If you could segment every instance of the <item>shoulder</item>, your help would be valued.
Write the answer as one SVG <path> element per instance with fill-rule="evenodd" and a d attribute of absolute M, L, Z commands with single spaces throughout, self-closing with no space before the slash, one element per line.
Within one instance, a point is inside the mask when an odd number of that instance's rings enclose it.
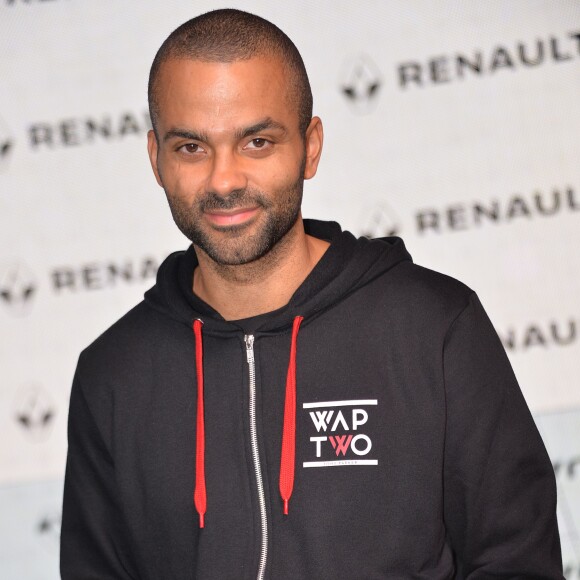
<path fill-rule="evenodd" d="M 377 281 L 380 287 L 380 291 L 386 293 L 395 304 L 399 310 L 418 313 L 420 315 L 432 317 L 439 316 L 452 319 L 467 307 L 475 294 L 473 290 L 460 281 L 452 277 L 415 264 L 409 261 L 405 261 L 398 264 Z"/>
<path fill-rule="evenodd" d="M 142 301 L 124 315 L 106 330 L 81 352 L 79 359 L 78 370 L 79 377 L 89 382 L 109 377 L 118 376 L 132 372 L 136 366 L 142 367 L 146 365 L 152 351 L 167 335 L 171 334 L 170 326 L 175 327 L 176 323 L 149 306 L 146 302 Z"/>

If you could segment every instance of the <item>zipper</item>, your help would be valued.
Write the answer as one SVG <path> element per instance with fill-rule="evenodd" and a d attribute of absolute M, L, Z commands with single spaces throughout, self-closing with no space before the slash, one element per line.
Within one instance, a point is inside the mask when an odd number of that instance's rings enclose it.
<path fill-rule="evenodd" d="M 256 417 L 256 384 L 254 350 L 254 335 L 244 335 L 249 374 L 249 406 L 250 428 L 250 440 L 257 488 L 261 525 L 261 545 L 257 580 L 263 580 L 265 575 L 268 547 L 268 535 L 266 505 L 263 481 L 258 447 Z"/>

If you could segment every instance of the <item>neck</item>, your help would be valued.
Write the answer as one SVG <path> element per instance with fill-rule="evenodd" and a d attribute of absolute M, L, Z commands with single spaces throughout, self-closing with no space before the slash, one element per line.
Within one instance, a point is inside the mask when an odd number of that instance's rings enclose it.
<path fill-rule="evenodd" d="M 322 240 L 306 235 L 301 217 L 294 226 L 278 244 L 265 256 L 251 263 L 237 266 L 226 266 L 214 263 L 199 247 L 195 247 L 199 264 L 194 273 L 193 292 L 218 312 L 227 320 L 243 319 L 273 311 L 286 305 L 296 290 L 302 283 L 330 245 Z"/>

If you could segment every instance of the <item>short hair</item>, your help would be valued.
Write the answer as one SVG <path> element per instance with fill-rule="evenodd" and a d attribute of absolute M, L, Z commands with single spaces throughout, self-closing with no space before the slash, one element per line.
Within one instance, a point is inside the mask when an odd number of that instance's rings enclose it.
<path fill-rule="evenodd" d="M 276 56 L 280 58 L 289 71 L 290 98 L 297 108 L 300 132 L 304 136 L 312 117 L 313 98 L 309 81 L 303 60 L 297 48 L 287 35 L 275 25 L 259 16 L 235 9 L 219 9 L 198 16 L 184 23 L 171 33 L 158 50 L 150 70 L 148 89 L 149 110 L 153 128 L 157 135 L 156 128 L 159 115 L 158 92 L 158 79 L 161 66 L 170 59 L 189 59 L 207 62 L 231 62 L 250 59 L 259 56 Z"/>

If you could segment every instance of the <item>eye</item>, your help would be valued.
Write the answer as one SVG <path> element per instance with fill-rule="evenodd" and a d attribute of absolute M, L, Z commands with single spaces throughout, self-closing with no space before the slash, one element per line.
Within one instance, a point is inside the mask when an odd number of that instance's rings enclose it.
<path fill-rule="evenodd" d="M 270 143 L 267 139 L 263 138 L 255 138 L 250 141 L 246 147 L 246 148 L 251 149 L 261 149 L 265 147 Z"/>
<path fill-rule="evenodd" d="M 189 154 L 193 154 L 197 153 L 204 152 L 204 150 L 199 144 L 195 143 L 187 143 L 178 148 L 180 149 L 179 150 Z"/>

